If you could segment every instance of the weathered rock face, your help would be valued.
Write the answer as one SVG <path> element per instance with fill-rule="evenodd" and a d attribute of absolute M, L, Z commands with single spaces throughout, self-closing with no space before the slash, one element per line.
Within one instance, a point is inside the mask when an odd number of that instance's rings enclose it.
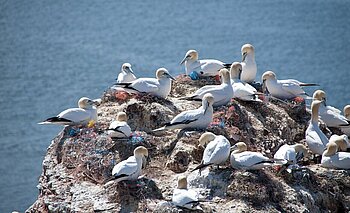
<path fill-rule="evenodd" d="M 201 204 L 205 212 L 348 212 L 350 208 L 350 171 L 325 169 L 307 159 L 303 163 L 306 167 L 290 174 L 286 172 L 278 172 L 271 168 L 258 171 L 240 171 L 231 169 L 228 162 L 219 169 L 213 167 L 203 170 L 201 176 L 196 172 L 189 171 L 201 162 L 203 150 L 198 144 L 201 132 L 191 132 L 190 136 L 179 135 L 177 130 L 154 134 L 151 130 L 159 127 L 170 120 L 181 111 L 197 108 L 200 104 L 180 100 L 175 98 L 190 94 L 206 82 L 202 81 L 193 82 L 182 76 L 174 84 L 169 99 L 162 99 L 150 96 L 118 94 L 108 91 L 102 97 L 103 102 L 99 109 L 99 121 L 93 128 L 65 128 L 52 142 L 43 163 L 43 170 L 39 182 L 39 198 L 26 212 L 179 212 L 184 210 L 177 209 L 169 203 L 178 176 L 183 173 L 187 174 L 190 188 L 196 189 L 202 198 L 210 202 Z M 306 111 L 304 103 L 284 103 L 276 101 L 265 103 L 249 103 L 233 100 L 226 106 L 215 109 L 214 120 L 207 130 L 227 137 L 232 145 L 238 141 L 245 141 L 251 151 L 260 151 L 271 158 L 281 144 L 303 142 L 304 134 L 310 115 Z M 136 181 L 127 181 L 104 187 L 104 183 L 111 179 L 111 172 L 114 165 L 132 155 L 134 148 L 142 144 L 149 149 L 151 160 L 143 171 L 144 177 Z M 134 132 L 131 139 L 113 141 L 104 131 L 119 111 L 124 111 L 128 114 L 129 124 Z M 219 82 L 212 80 L 212 85 Z"/>

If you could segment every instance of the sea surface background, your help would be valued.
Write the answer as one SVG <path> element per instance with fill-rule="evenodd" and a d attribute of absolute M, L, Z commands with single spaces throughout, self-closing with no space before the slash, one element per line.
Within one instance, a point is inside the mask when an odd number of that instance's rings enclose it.
<path fill-rule="evenodd" d="M 166 1 L 162 0 L 146 1 L 141 0 L 127 1 L 113 1 L 54 0 L 38 1 L 0 0 L 0 180 L 0 212 L 24 211 L 36 200 L 38 193 L 36 186 L 42 169 L 42 160 L 51 141 L 62 127 L 37 125 L 37 122 L 54 115 L 67 108 L 75 107 L 79 97 L 86 96 L 97 99 L 112 84 L 124 62 L 130 62 L 137 76 L 153 77 L 156 68 L 165 67 L 174 75 L 184 73 L 184 69 L 179 63 L 188 49 L 197 49 L 200 58 L 213 58 L 228 62 L 241 60 L 240 49 L 243 44 L 250 43 L 255 46 L 258 69 L 257 81 L 261 79 L 261 74 L 267 70 L 275 71 L 279 79 L 293 78 L 306 82 L 319 83 L 328 95 L 328 104 L 342 109 L 346 104 L 350 104 L 350 1 L 342 0 L 306 0 L 283 1 L 267 0 L 263 1 L 231 0 L 216 1 L 210 0 L 196 1 L 192 0 Z"/>

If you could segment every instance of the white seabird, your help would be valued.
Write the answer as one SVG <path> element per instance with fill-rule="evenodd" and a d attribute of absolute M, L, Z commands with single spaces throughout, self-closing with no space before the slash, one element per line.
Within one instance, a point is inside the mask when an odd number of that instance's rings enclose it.
<path fill-rule="evenodd" d="M 231 71 L 231 82 L 233 90 L 233 98 L 236 98 L 245 101 L 256 101 L 263 102 L 258 98 L 257 91 L 257 90 L 249 84 L 242 81 L 241 82 L 242 66 L 239 62 L 234 62 L 231 66 L 230 73 Z"/>
<path fill-rule="evenodd" d="M 184 176 L 179 176 L 178 181 L 177 188 L 174 189 L 172 198 L 172 202 L 175 206 L 193 210 L 201 210 L 201 207 L 199 206 L 198 193 L 195 191 L 187 188 L 187 178 Z"/>
<path fill-rule="evenodd" d="M 124 63 L 121 68 L 121 72 L 119 74 L 117 79 L 117 83 L 127 83 L 136 80 L 136 76 L 134 74 L 133 70 L 131 68 L 131 64 L 129 63 Z"/>
<path fill-rule="evenodd" d="M 308 156 L 307 155 L 307 148 L 302 144 L 297 144 L 291 145 L 285 144 L 281 146 L 274 155 L 274 159 L 284 159 L 293 164 L 295 164 L 304 157 Z"/>
<path fill-rule="evenodd" d="M 127 123 L 127 114 L 124 112 L 119 112 L 117 115 L 117 120 L 112 122 L 107 130 L 110 137 L 115 138 L 121 138 L 130 137 L 131 133 L 131 129 L 129 125 Z"/>
<path fill-rule="evenodd" d="M 156 72 L 156 78 L 139 78 L 131 82 L 127 83 L 116 83 L 114 88 L 118 91 L 125 91 L 131 93 L 149 93 L 155 96 L 166 98 L 169 94 L 171 90 L 171 79 L 174 80 L 176 79 L 170 75 L 168 71 L 164 68 L 159 68 Z"/>
<path fill-rule="evenodd" d="M 125 180 L 136 180 L 141 174 L 143 159 L 148 157 L 148 149 L 142 146 L 140 146 L 134 149 L 134 155 L 125 160 L 120 162 L 116 165 L 114 167 L 112 171 L 112 175 L 114 176 L 114 182 L 119 182 Z"/>
<path fill-rule="evenodd" d="M 214 102 L 213 106 L 216 107 L 220 106 L 225 105 L 230 102 L 233 96 L 233 91 L 232 86 L 230 82 L 230 74 L 228 70 L 226 69 L 221 69 L 219 73 L 222 79 L 221 78 L 222 82 L 220 85 L 208 85 L 204 86 L 199 89 L 192 95 L 188 97 L 181 98 L 179 98 L 183 100 L 196 101 L 201 101 L 205 94 L 211 93 L 212 94 L 214 98 Z"/>
<path fill-rule="evenodd" d="M 348 119 L 350 119 L 350 105 L 346 105 L 345 107 L 344 105 L 343 113 L 344 111 L 344 116 Z"/>
<path fill-rule="evenodd" d="M 50 124 L 71 125 L 85 125 L 89 123 L 91 121 L 96 122 L 97 120 L 97 110 L 95 106 L 99 103 L 86 97 L 83 97 L 79 99 L 78 104 L 79 108 L 73 108 L 67 109 L 63 111 L 56 116 L 55 117 L 51 117 L 42 122 L 38 123 L 41 124 Z"/>
<path fill-rule="evenodd" d="M 194 169 L 192 171 L 199 169 L 199 172 L 206 167 L 212 165 L 216 165 L 218 166 L 223 163 L 229 158 L 230 154 L 230 142 L 224 136 L 220 135 L 216 135 L 210 132 L 205 132 L 207 133 L 202 134 L 200 138 L 199 137 L 199 142 L 201 146 L 205 147 L 201 163 Z"/>
<path fill-rule="evenodd" d="M 350 145 L 348 136 L 344 134 L 342 135 L 333 134 L 330 138 L 329 141 L 334 141 L 337 145 L 341 152 L 342 151 L 347 151 L 348 148 L 350 148 Z"/>
<path fill-rule="evenodd" d="M 305 133 L 306 137 L 306 142 L 308 146 L 312 153 L 322 155 L 323 152 L 326 147 L 326 146 L 329 141 L 325 134 L 319 129 L 318 118 L 318 113 L 319 107 L 322 103 L 322 101 L 316 100 L 314 100 L 311 105 L 311 119 L 308 127 Z"/>
<path fill-rule="evenodd" d="M 342 112 L 341 111 L 333 107 L 326 104 L 326 93 L 322 90 L 316 90 L 313 95 L 313 99 L 323 101 L 319 108 L 319 116 L 320 118 L 327 126 L 332 127 L 350 126 L 350 122 L 347 118 L 340 114 Z"/>
<path fill-rule="evenodd" d="M 253 45 L 249 44 L 244 44 L 241 49 L 242 59 L 242 63 L 241 61 L 242 68 L 241 79 L 243 82 L 247 82 L 249 83 L 254 82 L 256 77 L 257 71 L 257 66 L 255 60 L 255 54 Z"/>
<path fill-rule="evenodd" d="M 266 87 L 269 92 L 273 97 L 281 99 L 291 99 L 299 96 L 303 97 L 307 97 L 307 95 L 303 89 L 302 90 L 302 86 L 317 86 L 317 84 L 309 83 L 303 83 L 293 79 L 279 80 L 277 80 L 275 73 L 271 71 L 267 71 L 262 75 L 263 87 L 264 88 Z"/>
<path fill-rule="evenodd" d="M 346 120 L 350 120 L 350 105 L 346 105 L 343 110 L 344 116 L 348 119 Z M 350 137 L 350 126 L 344 126 L 346 127 L 341 127 L 342 132 L 348 136 Z"/>
<path fill-rule="evenodd" d="M 261 169 L 265 167 L 271 166 L 278 163 L 283 164 L 287 162 L 285 160 L 277 159 L 270 159 L 262 154 L 262 153 L 257 152 L 247 151 L 247 147 L 245 143 L 243 142 L 238 142 L 231 148 L 235 151 L 231 152 L 230 161 L 232 168 L 239 169 L 254 170 Z"/>
<path fill-rule="evenodd" d="M 180 63 L 181 64 L 185 63 L 185 68 L 187 76 L 188 75 L 194 71 L 203 76 L 213 76 L 217 75 L 220 69 L 227 67 L 227 64 L 224 63 L 218 60 L 212 59 L 204 59 L 198 60 L 198 54 L 196 50 L 189 50 L 186 54 L 184 58 Z"/>
<path fill-rule="evenodd" d="M 165 124 L 165 126 L 154 130 L 152 131 L 157 131 L 169 129 L 203 129 L 207 128 L 210 123 L 212 122 L 213 114 L 213 109 L 214 97 L 209 93 L 204 95 L 202 102 L 202 106 L 197 109 L 191 110 L 186 111 L 182 112 L 173 118 L 170 123 Z"/>
<path fill-rule="evenodd" d="M 350 153 L 348 152 L 337 152 L 338 147 L 336 143 L 332 141 L 330 141 L 327 145 L 327 149 L 323 152 L 322 156 L 321 163 L 322 166 L 327 168 L 346 169 L 350 169 Z"/>

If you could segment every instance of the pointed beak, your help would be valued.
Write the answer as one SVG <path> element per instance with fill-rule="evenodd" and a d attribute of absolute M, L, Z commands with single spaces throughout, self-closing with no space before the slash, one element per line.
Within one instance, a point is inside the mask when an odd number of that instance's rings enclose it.
<path fill-rule="evenodd" d="M 134 74 L 133 69 L 132 71 L 131 67 L 127 67 L 126 70 L 127 71 L 133 74 Z"/>
<path fill-rule="evenodd" d="M 167 73 L 166 76 L 175 81 L 177 80 L 174 78 L 174 77 Z"/>
<path fill-rule="evenodd" d="M 234 145 L 230 147 L 230 151 L 233 151 L 237 149 L 237 145 Z"/>
<path fill-rule="evenodd" d="M 244 52 L 242 56 L 242 62 L 245 61 L 247 54 L 247 52 Z"/>
<path fill-rule="evenodd" d="M 99 106 L 101 104 L 102 100 L 100 98 L 98 99 L 91 100 L 91 104 L 96 105 L 94 106 Z"/>
<path fill-rule="evenodd" d="M 266 86 L 266 79 L 263 79 L 262 88 L 262 90 L 264 94 L 268 94 L 269 93 Z"/>
<path fill-rule="evenodd" d="M 186 61 L 188 60 L 189 56 L 185 56 L 184 59 L 180 62 L 180 66 L 181 65 Z"/>

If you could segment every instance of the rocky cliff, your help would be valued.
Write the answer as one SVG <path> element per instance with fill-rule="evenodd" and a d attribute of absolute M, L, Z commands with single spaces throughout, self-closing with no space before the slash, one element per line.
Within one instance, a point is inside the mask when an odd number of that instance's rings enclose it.
<path fill-rule="evenodd" d="M 192 81 L 180 75 L 174 83 L 170 97 L 162 99 L 146 95 L 131 95 L 106 91 L 102 97 L 102 103 L 98 110 L 99 119 L 97 123 L 84 128 L 66 127 L 52 142 L 43 161 L 43 169 L 39 181 L 39 195 L 37 200 L 26 212 L 182 212 L 186 211 L 175 208 L 169 202 L 179 174 L 185 173 L 188 177 L 190 187 L 198 190 L 202 199 L 207 200 L 201 205 L 205 212 L 350 212 L 350 170 L 335 170 L 322 168 L 317 163 L 319 159 L 310 157 L 302 162 L 303 167 L 290 173 L 276 168 L 269 168 L 258 171 L 243 171 L 231 169 L 228 162 L 220 168 L 211 168 L 204 170 L 200 176 L 197 171 L 188 172 L 199 164 L 202 157 L 203 148 L 198 146 L 198 139 L 202 133 L 178 134 L 178 131 L 169 131 L 155 134 L 150 131 L 161 126 L 183 110 L 198 108 L 199 104 L 179 100 L 176 98 L 190 94 L 202 85 L 207 84 L 207 80 Z M 246 142 L 249 150 L 262 152 L 269 157 L 283 144 L 304 143 L 304 133 L 310 118 L 303 101 L 298 100 L 286 103 L 272 100 L 261 103 L 250 103 L 233 100 L 228 106 L 216 108 L 213 122 L 207 130 L 227 137 L 232 145 L 239 141 Z M 143 170 L 143 177 L 136 181 L 127 181 L 107 186 L 103 186 L 111 177 L 111 172 L 114 165 L 132 155 L 133 149 L 141 144 L 149 149 L 151 159 Z M 129 124 L 134 132 L 131 139 L 113 140 L 104 131 L 119 111 L 124 111 L 128 114 Z M 214 79 L 210 79 L 212 84 L 219 83 Z"/>

